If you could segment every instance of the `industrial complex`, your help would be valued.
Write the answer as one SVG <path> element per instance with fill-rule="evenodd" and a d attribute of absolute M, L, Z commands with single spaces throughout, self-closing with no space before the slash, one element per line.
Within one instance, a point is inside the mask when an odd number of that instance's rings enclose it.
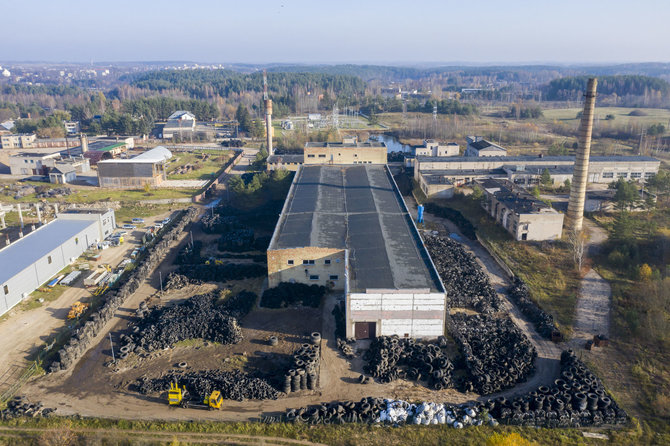
<path fill-rule="evenodd" d="M 436 337 L 442 335 L 444 331 L 446 305 L 444 288 L 389 171 L 385 165 L 343 165 L 339 166 L 316 165 L 302 167 L 295 177 L 267 252 L 269 285 L 275 286 L 282 282 L 295 282 L 323 285 L 344 291 L 346 302 L 346 332 L 348 337 L 364 338 L 393 334 L 416 337 Z"/>

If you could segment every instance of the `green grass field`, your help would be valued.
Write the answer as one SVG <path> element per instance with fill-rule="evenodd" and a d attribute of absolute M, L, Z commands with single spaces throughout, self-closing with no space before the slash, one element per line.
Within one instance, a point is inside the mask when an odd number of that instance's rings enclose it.
<path fill-rule="evenodd" d="M 657 123 L 665 124 L 667 128 L 670 118 L 670 110 L 664 109 L 638 108 L 616 107 L 596 107 L 596 116 L 601 122 L 609 122 L 613 125 L 622 125 L 635 124 L 647 126 Z M 583 110 L 580 108 L 566 108 L 562 109 L 543 109 L 544 118 L 539 120 L 550 121 L 556 120 L 563 121 L 573 121 L 577 122 L 577 114 Z M 646 116 L 632 116 L 628 115 L 633 111 L 637 111 L 646 114 Z M 606 116 L 612 114 L 615 120 L 605 121 Z"/>
<path fill-rule="evenodd" d="M 207 180 L 213 177 L 222 167 L 230 156 L 230 151 L 203 150 L 191 152 L 177 152 L 174 156 L 174 161 L 167 166 L 168 174 L 168 179 L 183 180 L 190 180 L 194 179 L 203 180 Z M 195 169 L 183 174 L 174 174 L 175 170 L 187 164 L 190 164 L 197 167 Z M 211 156 L 207 161 L 202 161 L 202 154 L 207 154 Z"/>

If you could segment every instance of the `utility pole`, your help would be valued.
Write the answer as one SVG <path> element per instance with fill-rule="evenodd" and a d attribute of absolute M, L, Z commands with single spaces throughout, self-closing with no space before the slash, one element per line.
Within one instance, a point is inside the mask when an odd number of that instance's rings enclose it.
<path fill-rule="evenodd" d="M 159 272 L 159 278 L 160 286 L 161 296 L 163 293 L 162 278 L 162 274 L 160 270 Z"/>
<path fill-rule="evenodd" d="M 113 361 L 114 363 L 115 361 L 115 357 L 113 344 L 111 332 L 110 331 L 109 336 L 110 344 L 112 353 Z"/>

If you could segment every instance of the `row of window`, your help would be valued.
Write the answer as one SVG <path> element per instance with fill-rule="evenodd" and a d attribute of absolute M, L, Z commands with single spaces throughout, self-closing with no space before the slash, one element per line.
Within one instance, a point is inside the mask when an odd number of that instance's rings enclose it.
<path fill-rule="evenodd" d="M 603 172 L 602 178 L 607 179 L 614 179 L 614 172 Z M 630 172 L 630 178 L 635 179 L 642 178 L 642 172 Z M 617 178 L 628 178 L 628 172 L 617 172 L 616 174 Z M 652 178 L 655 174 L 651 172 L 644 173 L 644 179 L 648 179 Z"/>
<path fill-rule="evenodd" d="M 329 280 L 333 281 L 339 279 L 339 276 L 337 275 L 329 275 Z M 309 278 L 311 280 L 319 280 L 320 276 L 318 275 L 310 275 Z"/>
<path fill-rule="evenodd" d="M 315 265 L 315 260 L 303 260 L 302 263 L 304 265 Z M 288 259 L 287 262 L 288 265 L 294 265 L 295 263 L 293 259 Z M 331 260 L 329 259 L 325 259 L 324 262 L 325 265 L 329 265 L 331 264 Z M 339 259 L 336 259 L 336 263 L 339 263 Z"/>

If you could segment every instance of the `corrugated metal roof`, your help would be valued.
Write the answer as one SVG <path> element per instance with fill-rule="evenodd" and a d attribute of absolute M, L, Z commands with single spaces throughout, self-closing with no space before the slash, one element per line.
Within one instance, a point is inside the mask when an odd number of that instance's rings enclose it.
<path fill-rule="evenodd" d="M 71 238 L 92 225 L 97 225 L 96 220 L 72 220 L 56 219 L 19 240 L 0 250 L 0 284 L 4 283 L 17 274 L 30 266 L 45 255 L 57 248 L 65 241 Z"/>

